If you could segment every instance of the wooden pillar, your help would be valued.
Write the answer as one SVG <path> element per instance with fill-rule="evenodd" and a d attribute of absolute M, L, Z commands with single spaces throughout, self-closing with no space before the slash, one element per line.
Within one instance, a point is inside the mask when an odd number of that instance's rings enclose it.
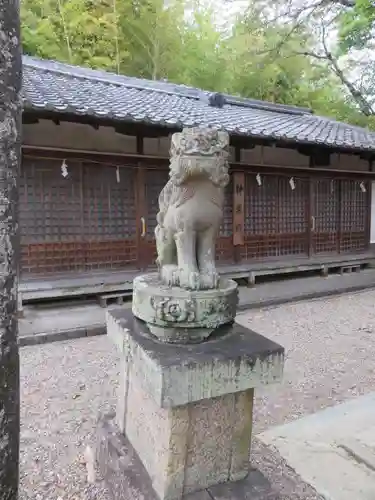
<path fill-rule="evenodd" d="M 233 187 L 234 191 L 233 196 L 233 246 L 241 246 L 244 244 L 245 216 L 244 218 L 245 202 L 245 177 L 243 172 L 235 172 L 233 180 Z"/>
<path fill-rule="evenodd" d="M 138 258 L 138 267 L 143 270 L 145 270 L 147 266 L 147 245 L 145 245 L 147 226 L 146 228 L 147 214 L 145 194 L 145 190 L 146 173 L 141 159 L 140 161 L 139 159 L 137 168 L 135 188 L 136 189 L 135 196 L 136 200 L 137 234 Z M 141 156 L 144 154 L 144 140 L 141 135 L 137 135 L 137 154 Z"/>
<path fill-rule="evenodd" d="M 233 238 L 234 256 L 235 262 L 241 262 L 241 249 L 244 244 L 245 222 L 245 176 L 244 172 L 235 172 L 233 175 Z"/>
<path fill-rule="evenodd" d="M 0 300 L 0 498 L 14 500 L 18 499 L 19 465 L 20 403 L 19 380 L 19 356 L 17 338 L 18 329 L 17 316 L 17 277 L 20 247 L 18 225 L 18 185 L 21 151 L 21 76 L 22 66 L 20 36 L 20 25 L 19 2 L 16 0 L 8 2 L 0 2 L 0 33 L 1 47 L 0 70 L 0 220 L 0 285 L 1 289 Z"/>
<path fill-rule="evenodd" d="M 245 220 L 245 179 L 244 172 L 234 172 L 232 176 L 233 194 L 233 218 L 232 222 L 233 226 L 233 240 L 232 240 L 234 251 L 234 262 L 241 262 L 241 248 L 244 244 L 244 232 L 245 228 L 244 224 Z M 241 159 L 241 148 L 236 145 L 234 153 L 236 163 L 240 163 Z"/>

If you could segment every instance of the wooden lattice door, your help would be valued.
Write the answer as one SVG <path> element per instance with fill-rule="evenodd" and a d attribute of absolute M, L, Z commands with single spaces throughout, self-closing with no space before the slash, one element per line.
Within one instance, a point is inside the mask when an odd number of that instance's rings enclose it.
<path fill-rule="evenodd" d="M 89 163 L 84 163 L 82 175 L 82 203 L 83 233 L 86 244 L 86 257 L 85 270 L 138 268 L 139 250 L 136 222 L 137 206 L 136 178 L 137 167 Z"/>
<path fill-rule="evenodd" d="M 71 160 L 67 161 L 68 175 L 64 177 L 61 170 L 62 160 L 55 159 L 23 158 L 20 184 L 21 273 L 34 275 L 101 270 L 134 268 L 138 266 L 139 252 L 136 225 L 137 202 L 136 187 L 136 168 L 115 166 L 95 163 L 88 163 Z"/>
<path fill-rule="evenodd" d="M 317 255 L 339 253 L 339 245 L 340 231 L 339 227 L 340 215 L 340 205 L 339 201 L 340 185 L 340 181 L 333 178 L 321 178 L 317 179 L 311 179 L 311 253 Z"/>
<path fill-rule="evenodd" d="M 67 179 L 62 176 L 61 168 L 62 160 L 57 160 L 30 158 L 23 158 L 21 170 L 19 190 L 20 200 L 21 266 L 21 273 L 31 275 L 52 274 L 70 271 L 82 271 L 85 267 L 85 244 L 82 232 L 82 224 L 81 172 L 79 163 L 71 162 Z"/>
<path fill-rule="evenodd" d="M 344 179 L 340 181 L 340 211 L 339 215 L 340 249 L 340 253 L 354 253 L 366 250 L 369 245 L 369 230 L 368 226 L 370 214 L 370 184 L 367 180 L 362 182 L 357 180 Z"/>
<path fill-rule="evenodd" d="M 366 250 L 369 243 L 368 228 L 369 206 L 369 183 L 348 179 L 322 178 L 312 180 L 312 243 L 311 247 L 313 255 L 325 254 L 354 253 Z"/>
<path fill-rule="evenodd" d="M 250 173 L 246 175 L 245 190 L 245 232 L 244 245 L 242 251 L 242 260 L 261 259 L 276 259 L 291 256 L 307 256 L 309 247 L 309 184 L 307 178 L 289 177 L 270 174 L 257 177 Z"/>

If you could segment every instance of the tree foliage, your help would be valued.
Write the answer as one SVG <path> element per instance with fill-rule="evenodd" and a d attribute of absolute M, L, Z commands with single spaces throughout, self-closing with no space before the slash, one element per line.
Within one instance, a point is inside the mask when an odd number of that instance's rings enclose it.
<path fill-rule="evenodd" d="M 345 53 L 354 48 L 358 49 L 362 49 L 366 48 L 368 44 L 372 42 L 374 38 L 375 18 L 375 3 L 371 0 L 356 0 L 353 5 L 343 11 L 339 18 L 339 34 L 340 48 L 343 53 Z"/>
<path fill-rule="evenodd" d="M 350 78 L 356 66 L 348 58 L 352 51 L 371 45 L 375 15 L 372 0 L 305 0 L 249 0 L 248 8 L 239 12 L 237 16 L 226 19 L 225 7 L 236 2 L 210 2 L 203 0 L 23 0 L 21 9 L 24 53 L 32 55 L 149 79 L 163 79 L 196 87 L 282 103 L 311 107 L 319 113 L 366 126 L 372 124 L 372 102 L 367 93 L 370 86 L 368 79 L 366 91 Z M 337 33 L 333 49 L 327 45 L 327 34 Z"/>

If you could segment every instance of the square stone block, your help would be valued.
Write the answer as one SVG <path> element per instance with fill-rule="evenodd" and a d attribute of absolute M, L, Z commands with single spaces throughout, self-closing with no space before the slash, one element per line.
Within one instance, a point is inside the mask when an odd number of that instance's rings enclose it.
<path fill-rule="evenodd" d="M 237 324 L 221 327 L 214 336 L 202 344 L 188 345 L 165 344 L 150 337 L 147 327 L 143 322 L 134 318 L 129 311 L 119 309 L 107 312 L 107 324 L 108 334 L 120 348 L 121 354 L 120 384 L 116 417 L 117 426 L 130 442 L 150 478 L 152 485 L 160 500 L 180 500 L 183 496 L 220 483 L 242 479 L 248 474 L 252 424 L 252 413 L 254 388 L 280 380 L 283 368 L 284 351 L 281 346 Z"/>
<path fill-rule="evenodd" d="M 259 387 L 281 381 L 283 372 L 284 360 L 284 347 L 236 323 L 225 325 L 217 329 L 208 340 L 199 344 L 188 344 L 182 345 L 165 343 L 151 337 L 148 328 L 144 322 L 135 318 L 129 310 L 125 309 L 107 310 L 107 334 L 118 347 L 122 355 L 125 387 L 130 364 L 136 370 L 139 381 L 160 407 L 167 408 Z"/>
<path fill-rule="evenodd" d="M 137 454 L 125 435 L 121 434 L 111 415 L 100 417 L 97 430 L 97 436 L 96 457 L 101 474 L 106 484 L 108 490 L 113 500 L 159 500 L 159 497 L 152 486 L 150 478 L 147 472 L 139 459 Z M 183 500 L 212 500 L 217 497 L 212 497 L 206 489 L 201 491 L 189 494 L 183 496 Z"/>

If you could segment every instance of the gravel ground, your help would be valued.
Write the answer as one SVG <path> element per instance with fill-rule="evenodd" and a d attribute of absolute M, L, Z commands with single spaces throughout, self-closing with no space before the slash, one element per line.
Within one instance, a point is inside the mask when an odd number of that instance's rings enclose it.
<path fill-rule="evenodd" d="M 106 492 L 99 481 L 96 485 L 88 485 L 84 452 L 87 445 L 93 446 L 98 413 L 113 410 L 115 402 L 115 392 L 118 378 L 117 353 L 106 337 L 94 337 L 64 342 L 21 348 L 21 355 L 21 489 L 20 500 L 107 500 Z"/>
<path fill-rule="evenodd" d="M 309 414 L 375 390 L 375 290 L 355 294 L 285 305 L 266 310 L 252 311 L 238 316 L 238 322 L 272 339 L 285 347 L 286 357 L 283 382 L 281 386 L 275 386 L 259 391 L 255 405 L 256 432 L 261 432 L 269 427 L 297 419 L 304 415 Z"/>
<path fill-rule="evenodd" d="M 22 424 L 21 437 L 21 500 L 108 500 L 106 492 L 99 479 L 94 485 L 88 485 L 85 461 L 83 455 L 87 444 L 92 446 L 98 413 L 114 410 L 118 370 L 117 353 L 106 337 L 94 337 L 21 349 Z M 282 344 L 287 352 L 284 383 L 258 393 L 255 409 L 256 432 L 261 432 L 270 426 L 280 424 L 365 393 L 375 390 L 374 364 L 375 352 L 375 290 L 352 295 L 296 304 L 285 305 L 271 309 L 244 313 L 238 316 L 238 321 Z M 269 468 L 267 464 L 274 462 L 273 469 L 285 472 L 285 466 L 275 457 L 267 458 L 267 463 L 262 464 L 262 454 L 256 453 L 255 461 L 262 471 Z M 300 496 L 281 496 L 282 499 L 315 499 L 320 498 L 302 485 Z"/>

